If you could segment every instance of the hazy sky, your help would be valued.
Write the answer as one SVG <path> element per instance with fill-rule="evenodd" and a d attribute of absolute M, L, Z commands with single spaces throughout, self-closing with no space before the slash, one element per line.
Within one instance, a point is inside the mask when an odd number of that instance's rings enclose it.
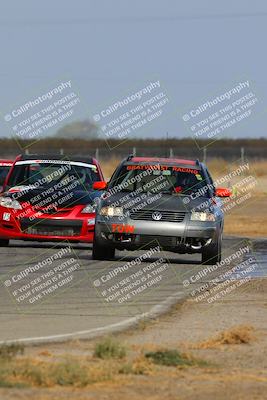
<path fill-rule="evenodd" d="M 0 25 L 1 62 L 0 71 L 1 94 L 0 99 L 0 112 L 5 113 L 11 105 L 25 102 L 34 94 L 41 92 L 41 88 L 48 88 L 65 77 L 70 78 L 80 92 L 84 108 L 74 117 L 87 118 L 118 99 L 141 88 L 149 82 L 159 79 L 170 100 L 163 116 L 153 123 L 149 131 L 145 128 L 144 135 L 164 136 L 168 131 L 170 136 L 190 136 L 189 132 L 182 119 L 183 111 L 198 105 L 215 94 L 222 94 L 244 78 L 250 81 L 258 97 L 260 112 L 237 129 L 227 132 L 232 136 L 266 136 L 267 80 L 266 76 L 267 62 L 265 45 L 267 30 L 267 2 L 238 0 L 232 1 L 205 0 L 185 1 L 133 0 L 77 1 L 49 0 L 44 1 L 11 0 L 1 2 Z M 2 119 L 0 125 L 2 136 L 10 134 Z"/>

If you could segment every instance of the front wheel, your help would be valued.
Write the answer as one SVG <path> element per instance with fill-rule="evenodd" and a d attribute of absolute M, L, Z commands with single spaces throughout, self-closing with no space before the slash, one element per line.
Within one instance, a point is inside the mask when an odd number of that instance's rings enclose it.
<path fill-rule="evenodd" d="M 104 246 L 98 243 L 96 239 L 94 239 L 93 246 L 92 255 L 92 259 L 95 260 L 110 260 L 114 258 L 115 256 L 115 248 Z"/>
<path fill-rule="evenodd" d="M 9 239 L 0 239 L 0 247 L 7 247 L 9 244 Z"/>
<path fill-rule="evenodd" d="M 222 238 L 222 235 L 220 235 L 218 239 L 215 242 L 208 246 L 203 248 L 202 253 L 202 264 L 207 265 L 213 265 L 221 261 Z"/>

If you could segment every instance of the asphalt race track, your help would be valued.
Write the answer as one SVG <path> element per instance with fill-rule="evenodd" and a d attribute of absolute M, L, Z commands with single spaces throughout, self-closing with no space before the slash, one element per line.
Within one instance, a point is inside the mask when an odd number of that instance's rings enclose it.
<path fill-rule="evenodd" d="M 207 292 L 207 283 L 219 276 L 218 285 L 227 278 L 221 276 L 232 267 L 249 258 L 253 254 L 251 241 L 239 238 L 225 238 L 223 242 L 223 259 L 228 261 L 217 270 L 202 272 L 207 266 L 200 265 L 200 255 L 182 255 L 166 252 L 156 252 L 146 258 L 142 257 L 148 250 L 132 252 L 116 252 L 116 261 L 95 261 L 91 259 L 91 245 L 76 245 L 14 241 L 6 248 L 0 248 L 0 305 L 0 342 L 23 340 L 27 342 L 35 342 L 91 337 L 103 332 L 121 329 L 136 322 L 138 318 L 156 315 L 165 311 L 173 303 L 183 299 L 187 296 L 194 298 Z M 263 264 L 258 257 L 258 263 L 252 274 L 259 274 Z M 249 250 L 233 259 L 232 255 L 249 246 Z M 239 270 L 235 279 L 241 279 Z M 213 295 L 219 292 L 213 289 Z M 66 250 L 62 256 L 62 249 Z M 246 278 L 245 273 L 241 278 Z"/>

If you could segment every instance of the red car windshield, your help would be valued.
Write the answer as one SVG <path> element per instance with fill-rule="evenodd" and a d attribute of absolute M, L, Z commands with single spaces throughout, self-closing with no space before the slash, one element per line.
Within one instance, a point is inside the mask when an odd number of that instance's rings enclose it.
<path fill-rule="evenodd" d="M 91 189 L 94 182 L 100 180 L 100 176 L 96 165 L 79 162 L 62 162 L 53 160 L 49 162 L 25 161 L 18 161 L 14 167 L 8 183 L 8 188 L 19 186 L 45 187 L 54 185 L 61 182 L 67 183 L 74 180 L 79 182 L 79 186 L 76 190 L 86 190 Z"/>

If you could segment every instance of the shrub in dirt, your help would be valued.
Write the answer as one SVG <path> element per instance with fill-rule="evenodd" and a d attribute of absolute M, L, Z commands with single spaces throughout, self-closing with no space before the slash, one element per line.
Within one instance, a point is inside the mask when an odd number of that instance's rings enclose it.
<path fill-rule="evenodd" d="M 19 354 L 23 354 L 24 352 L 24 347 L 22 344 L 18 344 L 14 343 L 14 344 L 7 345 L 9 344 L 4 344 L 0 346 L 0 359 L 5 360 L 10 360 L 17 356 Z"/>
<path fill-rule="evenodd" d="M 166 366 L 190 366 L 203 365 L 207 364 L 203 361 L 194 359 L 185 355 L 174 349 L 172 350 L 173 349 L 169 350 L 162 350 L 151 352 L 149 352 L 145 353 L 145 357 L 152 360 L 155 364 Z"/>
<path fill-rule="evenodd" d="M 126 355 L 126 350 L 125 346 L 121 344 L 121 343 L 111 337 L 107 337 L 98 342 L 95 347 L 94 351 L 94 355 L 99 358 L 104 359 L 112 358 L 116 358 L 120 359 L 125 357 Z"/>

